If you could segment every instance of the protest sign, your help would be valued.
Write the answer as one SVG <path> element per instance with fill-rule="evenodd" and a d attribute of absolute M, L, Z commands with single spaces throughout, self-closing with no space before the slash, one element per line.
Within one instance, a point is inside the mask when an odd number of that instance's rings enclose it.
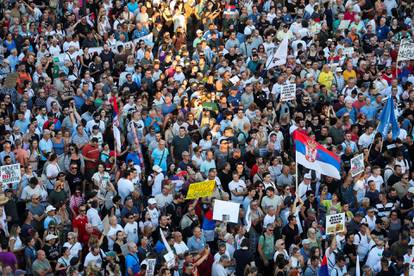
<path fill-rule="evenodd" d="M 240 79 L 236 74 L 234 77 L 230 78 L 230 82 L 234 85 L 236 85 L 240 80 Z"/>
<path fill-rule="evenodd" d="M 215 180 L 208 180 L 210 181 L 206 181 L 194 183 L 190 184 L 187 194 L 186 199 L 196 199 L 202 197 L 206 197 L 211 196 L 214 190 L 215 186 Z"/>
<path fill-rule="evenodd" d="M 2 166 L 0 168 L 1 182 L 4 188 L 7 184 L 10 188 L 12 184 L 19 183 L 21 179 L 20 163 L 15 164 Z"/>
<path fill-rule="evenodd" d="M 146 261 L 147 265 L 146 276 L 153 276 L 155 272 L 156 259 L 147 259 Z"/>
<path fill-rule="evenodd" d="M 122 245 L 121 244 L 121 249 L 122 255 L 126 257 L 129 253 L 128 244 L 126 243 Z"/>
<path fill-rule="evenodd" d="M 360 154 L 355 157 L 351 159 L 351 167 L 350 171 L 353 178 L 361 173 L 365 170 L 364 159 L 364 155 L 362 154 Z"/>
<path fill-rule="evenodd" d="M 398 56 L 397 60 L 400 61 L 414 60 L 414 43 L 405 43 L 401 42 L 399 49 Z"/>
<path fill-rule="evenodd" d="M 327 235 L 331 234 L 335 234 L 341 232 L 343 232 L 345 229 L 345 213 L 338 213 L 340 214 L 327 215 L 326 218 L 326 233 Z"/>
<path fill-rule="evenodd" d="M 170 269 L 174 267 L 175 265 L 175 256 L 173 252 L 174 251 L 172 251 L 168 252 L 168 253 L 164 255 L 164 258 L 167 264 L 167 267 Z"/>
<path fill-rule="evenodd" d="M 228 201 L 216 200 L 218 199 L 214 200 L 213 217 L 214 220 L 222 221 L 227 222 L 237 223 L 238 221 L 240 205 L 241 204 L 237 203 Z"/>
<path fill-rule="evenodd" d="M 296 98 L 296 84 L 289 84 L 281 86 L 281 94 L 280 101 L 283 102 L 293 100 L 297 99 Z"/>
<path fill-rule="evenodd" d="M 339 25 L 338 28 L 340 30 L 344 30 L 348 28 L 351 22 L 350 20 L 341 20 Z"/>

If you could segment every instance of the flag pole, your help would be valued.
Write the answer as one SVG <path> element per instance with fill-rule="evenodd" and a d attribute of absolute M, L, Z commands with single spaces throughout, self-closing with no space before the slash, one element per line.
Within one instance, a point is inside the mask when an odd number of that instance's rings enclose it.
<path fill-rule="evenodd" d="M 115 152 L 114 157 L 114 171 L 116 174 L 117 170 L 117 157 L 118 153 L 117 150 L 117 146 L 116 139 L 114 139 L 114 154 Z"/>
<path fill-rule="evenodd" d="M 297 158 L 297 154 L 295 151 L 295 168 L 296 172 L 295 181 L 295 192 L 297 198 L 298 196 L 298 173 L 299 175 L 298 166 Z"/>

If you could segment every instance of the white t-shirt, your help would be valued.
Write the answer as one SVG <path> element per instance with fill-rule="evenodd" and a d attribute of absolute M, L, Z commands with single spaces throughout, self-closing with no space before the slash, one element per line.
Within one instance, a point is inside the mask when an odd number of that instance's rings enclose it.
<path fill-rule="evenodd" d="M 354 237 L 354 245 L 358 246 L 357 247 L 357 253 L 359 256 L 360 260 L 363 260 L 368 252 L 369 250 L 369 243 L 367 235 L 362 235 L 361 232 L 358 232 Z"/>
<path fill-rule="evenodd" d="M 82 245 L 78 242 L 72 245 L 68 242 L 64 243 L 63 247 L 65 247 L 69 248 L 70 252 L 69 258 L 72 259 L 74 257 L 79 257 L 78 254 L 82 249 Z"/>
<path fill-rule="evenodd" d="M 263 226 L 265 227 L 269 224 L 273 224 L 275 221 L 275 215 L 271 216 L 268 214 L 266 214 L 263 220 Z"/>
<path fill-rule="evenodd" d="M 380 271 L 381 268 L 380 263 L 384 249 L 383 247 L 381 248 L 375 246 L 369 251 L 367 259 L 366 264 L 367 265 L 373 269 L 376 273 Z"/>
<path fill-rule="evenodd" d="M 163 179 L 164 181 L 164 175 L 162 173 L 158 173 L 160 174 L 157 174 L 154 180 L 154 182 L 152 188 L 152 196 L 154 196 L 160 193 L 161 193 L 162 183 Z"/>
<path fill-rule="evenodd" d="M 368 183 L 372 180 L 374 181 L 376 186 L 376 190 L 380 192 L 381 190 L 381 186 L 384 182 L 384 181 L 381 175 L 377 176 L 375 176 L 371 175 L 367 180 L 367 184 Z"/>
<path fill-rule="evenodd" d="M 354 185 L 353 190 L 357 192 L 357 201 L 359 202 L 363 201 L 362 200 L 365 196 L 366 191 L 365 182 L 362 180 L 358 180 Z"/>
<path fill-rule="evenodd" d="M 96 255 L 96 256 L 89 252 L 85 258 L 84 265 L 84 267 L 86 267 L 91 263 L 95 263 L 96 266 L 100 268 L 101 268 L 102 264 L 102 260 L 103 262 L 101 255 L 104 257 L 106 256 L 102 249 L 101 250 L 101 254 Z"/>
<path fill-rule="evenodd" d="M 101 232 L 103 229 L 103 224 L 101 219 L 97 210 L 93 208 L 89 208 L 91 209 L 88 209 L 87 214 L 88 221 L 93 227 L 97 227 Z"/>
<path fill-rule="evenodd" d="M 303 200 L 307 199 L 306 198 L 306 193 L 308 190 L 312 190 L 311 186 L 310 185 L 306 185 L 303 181 L 299 184 L 298 189 L 298 196 Z"/>
<path fill-rule="evenodd" d="M 372 143 L 374 138 L 374 134 L 368 135 L 365 133 L 361 135 L 358 141 L 358 145 L 363 148 L 368 148 L 371 144 Z"/>
<path fill-rule="evenodd" d="M 160 214 L 159 210 L 156 208 L 152 209 L 152 210 L 148 208 L 146 209 L 150 216 L 152 225 L 156 227 L 158 226 L 158 221 Z"/>
<path fill-rule="evenodd" d="M 168 194 L 166 197 L 164 194 L 160 193 L 155 196 L 155 199 L 159 208 L 163 208 L 167 206 L 172 203 L 173 199 L 173 198 L 172 194 Z"/>
<path fill-rule="evenodd" d="M 121 178 L 118 182 L 118 191 L 119 195 L 121 198 L 122 202 L 124 202 L 126 197 L 128 197 L 134 190 L 134 186 L 131 180 L 125 178 Z"/>
<path fill-rule="evenodd" d="M 236 182 L 234 180 L 229 183 L 229 188 L 231 192 L 231 200 L 234 202 L 238 203 L 242 203 L 244 198 L 243 196 L 237 196 L 233 194 L 233 191 L 242 192 L 240 191 L 246 190 L 246 185 L 244 181 L 242 180 L 240 180 Z"/>
<path fill-rule="evenodd" d="M 376 216 L 374 215 L 372 218 L 367 215 L 362 219 L 362 223 L 363 222 L 367 223 L 369 228 L 371 231 L 375 229 Z"/>
<path fill-rule="evenodd" d="M 48 177 L 52 177 L 56 178 L 60 171 L 60 169 L 58 165 L 56 164 L 51 164 L 50 162 L 46 168 L 46 176 Z M 47 188 L 50 189 L 54 189 L 55 179 L 48 179 L 47 182 Z"/>
<path fill-rule="evenodd" d="M 115 236 L 116 239 L 116 233 L 119 231 L 124 231 L 124 230 L 121 225 L 118 224 L 114 227 L 112 226 L 111 225 L 107 234 L 108 246 L 109 250 L 113 250 L 114 240 L 109 236 Z"/>
<path fill-rule="evenodd" d="M 124 232 L 125 232 L 127 236 L 127 240 L 128 242 L 133 241 L 131 242 L 137 243 L 138 241 L 138 224 L 135 220 L 133 223 L 128 222 L 124 227 Z"/>

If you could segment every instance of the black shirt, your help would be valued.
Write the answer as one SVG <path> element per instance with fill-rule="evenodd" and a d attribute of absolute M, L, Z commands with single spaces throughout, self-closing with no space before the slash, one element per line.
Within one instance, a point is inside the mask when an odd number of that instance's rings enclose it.
<path fill-rule="evenodd" d="M 245 267 L 251 263 L 254 259 L 253 253 L 249 250 L 248 250 L 239 249 L 235 251 L 233 255 L 236 262 L 236 268 L 235 272 L 236 276 L 243 276 Z"/>
<path fill-rule="evenodd" d="M 286 236 L 285 237 L 286 248 L 290 248 L 291 245 L 295 243 L 296 236 L 297 238 L 299 234 L 299 230 L 297 225 L 294 225 L 294 229 L 293 229 L 287 224 L 282 230 L 282 235 Z"/>
<path fill-rule="evenodd" d="M 76 188 L 77 186 L 82 187 L 82 183 L 84 179 L 83 175 L 79 172 L 75 173 L 77 174 L 68 173 L 66 176 L 66 179 L 68 182 L 70 190 L 72 194 L 75 193 Z"/>
<path fill-rule="evenodd" d="M 404 210 L 409 209 L 413 207 L 413 199 L 411 198 L 409 199 L 406 194 L 401 200 L 401 204 L 400 208 Z"/>
<path fill-rule="evenodd" d="M 393 185 L 401 180 L 401 177 L 394 174 L 392 174 L 388 179 L 387 183 L 389 187 L 390 186 L 394 186 Z"/>
<path fill-rule="evenodd" d="M 343 250 L 344 253 L 349 259 L 350 266 L 352 267 L 356 265 L 355 261 L 352 261 L 351 257 L 349 256 L 353 256 L 356 257 L 357 255 L 356 246 L 354 244 L 350 244 L 346 243 Z"/>
<path fill-rule="evenodd" d="M 221 185 L 224 191 L 230 194 L 230 189 L 229 191 L 228 185 L 232 180 L 232 176 L 231 172 L 227 173 L 226 173 L 222 170 L 221 169 L 218 173 L 218 176 L 221 182 Z"/>

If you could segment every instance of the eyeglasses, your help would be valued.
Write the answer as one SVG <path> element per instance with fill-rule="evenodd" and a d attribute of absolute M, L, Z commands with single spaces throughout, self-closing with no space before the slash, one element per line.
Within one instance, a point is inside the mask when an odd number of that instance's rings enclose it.
<path fill-rule="evenodd" d="M 79 212 L 86 212 L 86 209 L 79 209 Z"/>
<path fill-rule="evenodd" d="M 71 169 L 77 169 L 77 167 L 71 167 Z"/>

